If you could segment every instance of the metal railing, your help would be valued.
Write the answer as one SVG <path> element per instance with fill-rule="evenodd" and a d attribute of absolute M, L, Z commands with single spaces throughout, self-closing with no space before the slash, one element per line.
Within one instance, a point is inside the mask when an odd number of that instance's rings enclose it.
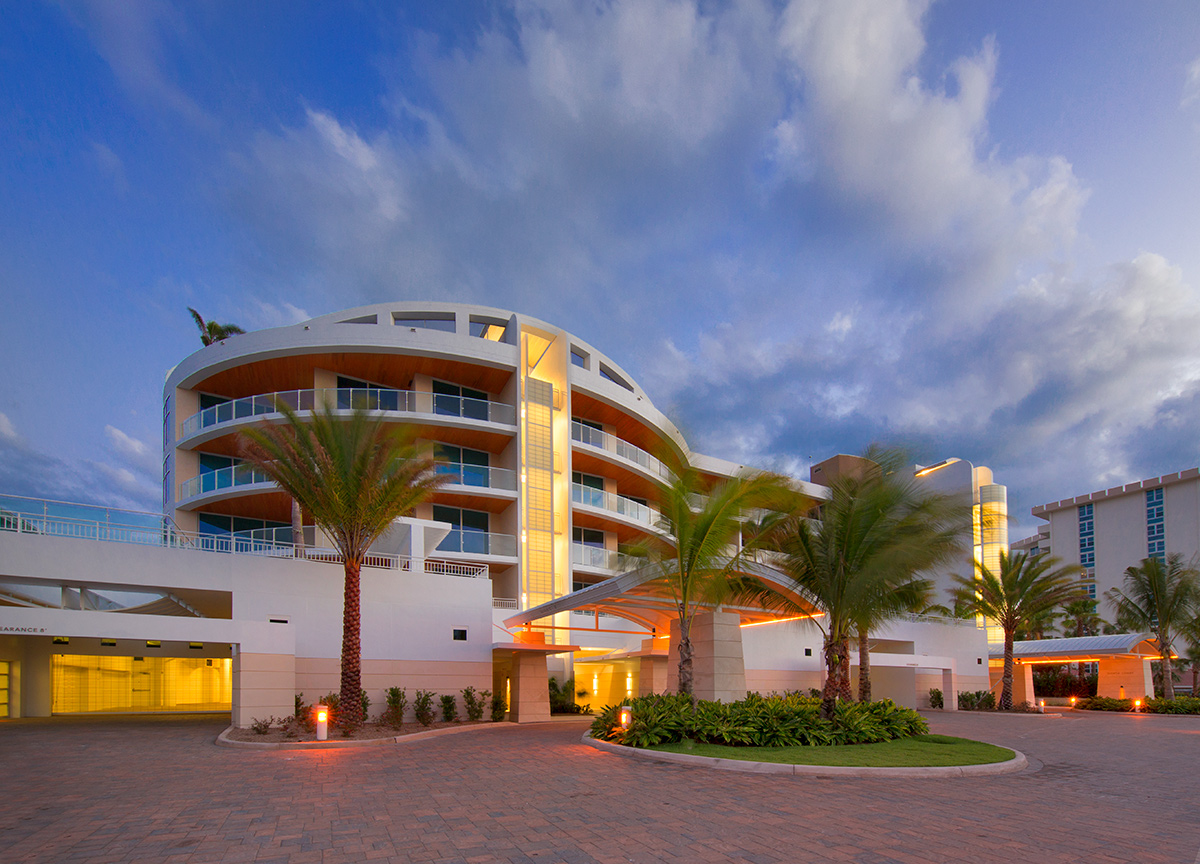
<path fill-rule="evenodd" d="M 52 537 L 61 537 L 167 548 L 280 558 L 298 558 L 321 563 L 342 563 L 342 556 L 334 549 L 314 546 L 315 530 L 310 526 L 305 528 L 306 543 L 302 548 L 291 543 L 291 528 L 260 529 L 232 534 L 207 534 L 181 531 L 168 517 L 158 514 L 15 496 L 0 496 L 0 531 Z M 418 568 L 426 574 L 489 578 L 487 564 L 425 559 Z M 369 552 L 361 564 L 366 567 L 413 572 L 415 562 L 406 556 Z M 508 539 L 515 555 L 515 538 L 505 535 L 488 535 L 495 538 Z M 287 541 L 276 540 L 286 531 Z"/>
<path fill-rule="evenodd" d="M 447 483 L 473 487 L 498 489 L 509 491 L 517 491 L 517 476 L 514 470 L 451 462 L 436 462 L 435 469 L 437 474 L 446 478 Z"/>
<path fill-rule="evenodd" d="M 663 462 L 643 449 L 608 433 L 572 420 L 571 429 L 572 440 L 603 450 L 635 464 L 669 482 L 674 479 L 674 475 Z"/>
<path fill-rule="evenodd" d="M 625 517 L 653 528 L 658 523 L 660 515 L 657 511 L 638 501 L 581 484 L 572 483 L 572 499 L 573 503 L 605 510 Z"/>
<path fill-rule="evenodd" d="M 315 389 L 281 391 L 235 399 L 208 407 L 184 419 L 180 425 L 180 440 L 209 428 L 238 420 L 279 413 L 279 404 L 297 412 L 310 411 L 327 406 L 339 410 L 367 409 L 372 411 L 439 415 L 511 425 L 516 424 L 516 409 L 511 405 L 486 400 L 416 391 L 369 388 L 321 388 Z"/>
<path fill-rule="evenodd" d="M 180 501 L 199 495 L 237 487 L 274 482 L 267 474 L 246 463 L 241 463 L 200 474 L 180 483 Z"/>
<path fill-rule="evenodd" d="M 436 548 L 440 552 L 455 552 L 469 554 L 479 554 L 515 557 L 517 553 L 516 536 L 460 529 L 452 529 Z"/>

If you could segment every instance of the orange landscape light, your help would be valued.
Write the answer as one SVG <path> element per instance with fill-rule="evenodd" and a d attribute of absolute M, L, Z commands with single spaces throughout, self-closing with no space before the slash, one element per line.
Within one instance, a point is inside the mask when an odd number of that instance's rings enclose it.
<path fill-rule="evenodd" d="M 1134 702 L 1134 711 L 1140 711 L 1142 700 L 1137 698 Z"/>
<path fill-rule="evenodd" d="M 624 706 L 619 710 L 618 719 L 618 723 L 621 729 L 627 730 L 630 727 L 632 719 L 632 708 L 629 706 Z"/>
<path fill-rule="evenodd" d="M 328 710 L 326 706 L 319 705 L 316 710 L 317 726 L 317 741 L 323 741 L 327 740 L 328 734 Z"/>

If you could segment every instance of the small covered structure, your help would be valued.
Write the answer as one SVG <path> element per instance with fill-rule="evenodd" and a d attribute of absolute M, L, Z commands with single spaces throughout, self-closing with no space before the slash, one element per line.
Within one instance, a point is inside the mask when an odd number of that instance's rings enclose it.
<path fill-rule="evenodd" d="M 1152 634 L 1136 633 L 1021 641 L 1014 643 L 1014 702 L 1034 701 L 1032 670 L 1034 665 L 1094 662 L 1098 664 L 1098 696 L 1114 698 L 1141 698 L 1154 693 L 1150 662 L 1160 657 L 1158 645 Z M 991 644 L 989 648 L 989 667 L 993 689 L 998 688 L 1003 671 L 1004 648 L 1002 644 Z"/>

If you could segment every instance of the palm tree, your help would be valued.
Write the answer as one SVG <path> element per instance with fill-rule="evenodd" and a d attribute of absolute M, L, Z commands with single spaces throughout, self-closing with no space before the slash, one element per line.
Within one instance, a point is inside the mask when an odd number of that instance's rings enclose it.
<path fill-rule="evenodd" d="M 242 328 L 234 324 L 220 324 L 214 321 L 205 321 L 201 315 L 192 307 L 187 307 L 199 330 L 203 345 L 207 346 L 227 338 L 232 335 L 241 334 L 245 332 Z"/>
<path fill-rule="evenodd" d="M 690 631 L 696 613 L 703 608 L 717 605 L 735 595 L 744 582 L 741 570 L 763 535 L 762 526 L 752 525 L 753 511 L 799 501 L 783 476 L 763 472 L 740 475 L 713 483 L 708 481 L 687 459 L 669 456 L 665 460 L 672 468 L 673 480 L 659 488 L 657 499 L 661 512 L 657 534 L 635 549 L 635 557 L 646 559 L 657 572 L 656 581 L 667 590 L 673 601 L 679 624 L 678 693 L 693 694 L 693 651 Z"/>
<path fill-rule="evenodd" d="M 865 455 L 873 465 L 859 474 L 839 477 L 830 487 L 830 499 L 821 504 L 818 522 L 798 517 L 787 518 L 773 534 L 774 563 L 790 578 L 791 594 L 825 614 L 811 620 L 822 629 L 827 676 L 822 697 L 823 716 L 831 717 L 838 699 L 850 701 L 849 638 L 857 633 L 860 649 L 860 696 L 870 699 L 869 631 L 891 618 L 927 607 L 932 584 L 917 574 L 945 565 L 961 554 L 964 535 L 969 530 L 970 507 L 950 496 L 926 492 L 915 485 L 903 452 L 873 447 Z M 777 607 L 801 611 L 794 600 L 780 594 L 775 598 Z"/>
<path fill-rule="evenodd" d="M 445 478 L 436 474 L 431 456 L 416 449 L 406 432 L 388 427 L 381 418 L 357 409 L 348 418 L 327 407 L 303 421 L 285 405 L 277 406 L 287 421 L 283 424 L 265 424 L 242 433 L 241 450 L 246 459 L 274 480 L 332 540 L 344 564 L 344 603 L 339 706 L 343 727 L 353 728 L 361 724 L 360 568 L 368 548 L 398 518 L 431 496 Z"/>
<path fill-rule="evenodd" d="M 1193 627 L 1200 603 L 1200 575 L 1195 568 L 1185 565 L 1180 554 L 1171 554 L 1165 562 L 1155 558 L 1146 558 L 1137 566 L 1127 568 L 1124 575 L 1124 591 L 1114 587 L 1104 594 L 1116 611 L 1117 624 L 1132 631 L 1153 632 L 1160 656 L 1164 698 L 1174 699 L 1174 686 L 1171 654 L 1173 637 Z"/>
<path fill-rule="evenodd" d="M 955 576 L 954 598 L 975 614 L 992 620 L 1004 632 L 1004 666 L 999 706 L 1000 710 L 1012 710 L 1013 645 L 1015 633 L 1046 612 L 1064 604 L 1083 598 L 1077 565 L 1059 566 L 1058 560 L 1043 553 L 1031 556 L 1023 552 L 1001 552 L 999 559 L 999 573 L 994 573 L 981 562 L 975 561 L 976 573 L 974 577 Z"/>

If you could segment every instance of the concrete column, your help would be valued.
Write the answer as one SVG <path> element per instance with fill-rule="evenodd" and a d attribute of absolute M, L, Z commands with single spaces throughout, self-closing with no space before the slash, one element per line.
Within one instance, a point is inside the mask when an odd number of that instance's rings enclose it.
<path fill-rule="evenodd" d="M 942 678 L 943 710 L 952 711 L 957 711 L 957 676 L 954 670 L 945 668 L 942 672 Z"/>
<path fill-rule="evenodd" d="M 1031 705 L 1036 705 L 1036 699 L 1032 677 L 1033 665 L 1025 663 L 1014 663 L 1013 688 L 1012 696 L 1014 705 L 1018 705 L 1023 702 L 1027 702 Z"/>
<path fill-rule="evenodd" d="M 651 657 L 640 657 L 639 682 L 638 695 L 647 695 L 653 693 L 675 692 L 668 690 L 668 659 L 664 657 Z"/>
<path fill-rule="evenodd" d="M 1152 673 L 1150 660 L 1136 657 L 1113 657 L 1100 659 L 1099 665 L 1097 696 L 1113 698 L 1140 699 L 1154 694 Z"/>
<path fill-rule="evenodd" d="M 517 723 L 545 721 L 550 720 L 550 712 L 546 655 L 540 652 L 515 651 L 513 656 L 511 677 L 509 719 Z"/>
<path fill-rule="evenodd" d="M 247 653 L 239 650 L 234 653 L 232 664 L 232 724 L 239 728 L 248 728 L 255 719 L 290 716 L 294 712 L 296 687 L 294 655 Z"/>
<path fill-rule="evenodd" d="M 52 691 L 51 658 L 53 649 L 51 637 L 30 637 L 24 640 L 19 676 L 20 698 L 18 708 L 20 717 L 50 717 L 52 712 Z"/>
<path fill-rule="evenodd" d="M 744 699 L 746 695 L 745 672 L 739 615 L 734 612 L 698 612 L 693 619 L 691 633 L 693 653 L 693 672 L 694 694 L 697 699 L 728 702 Z M 678 690 L 678 621 L 672 621 L 670 639 L 671 647 L 668 659 L 667 688 L 670 693 Z"/>

